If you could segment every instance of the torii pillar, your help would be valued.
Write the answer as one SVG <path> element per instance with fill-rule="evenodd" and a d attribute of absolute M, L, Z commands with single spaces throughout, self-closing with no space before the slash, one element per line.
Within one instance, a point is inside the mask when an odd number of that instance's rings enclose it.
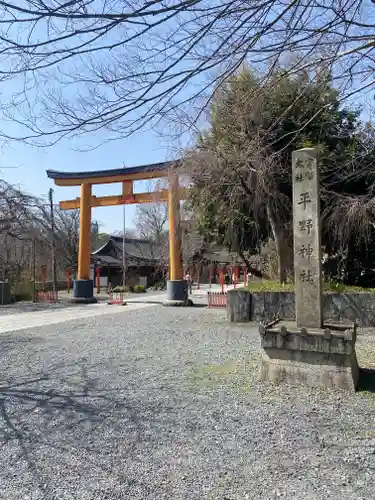
<path fill-rule="evenodd" d="M 79 243 L 78 266 L 78 275 L 76 280 L 74 280 L 73 287 L 72 301 L 78 303 L 95 303 L 97 301 L 93 294 L 94 290 L 94 285 L 93 281 L 90 277 L 91 247 L 91 202 L 92 188 L 91 184 L 85 182 L 81 184 L 80 201 L 80 222 Z"/>
<path fill-rule="evenodd" d="M 173 173 L 169 175 L 168 198 L 169 241 L 169 254 L 170 258 L 169 273 L 169 279 L 167 282 L 167 299 L 163 304 L 167 306 L 181 306 L 186 304 L 188 297 L 187 285 L 183 273 L 183 264 L 181 242 L 180 213 L 180 207 L 178 174 Z"/>
<path fill-rule="evenodd" d="M 55 184 L 61 186 L 80 186 L 81 194 L 79 199 L 60 201 L 60 208 L 64 210 L 80 209 L 80 230 L 79 241 L 78 274 L 73 287 L 73 301 L 80 303 L 89 303 L 97 301 L 93 296 L 94 284 L 90 278 L 91 246 L 91 207 L 112 206 L 130 203 L 155 203 L 155 195 L 159 195 L 158 201 L 163 202 L 168 201 L 169 225 L 170 274 L 167 284 L 167 299 L 164 305 L 185 305 L 187 301 L 187 288 L 183 273 L 183 265 L 181 247 L 180 220 L 180 199 L 186 199 L 188 189 L 179 187 L 178 176 L 177 172 L 172 172 L 170 167 L 175 168 L 179 161 L 173 161 L 133 167 L 99 171 L 83 172 L 60 172 L 52 170 L 47 171 L 48 177 L 54 180 Z M 133 193 L 132 186 L 133 181 L 145 180 L 160 177 L 169 177 L 169 190 L 161 190 L 157 192 Z M 92 185 L 118 183 L 123 183 L 123 191 L 121 195 L 97 197 L 92 195 Z"/>

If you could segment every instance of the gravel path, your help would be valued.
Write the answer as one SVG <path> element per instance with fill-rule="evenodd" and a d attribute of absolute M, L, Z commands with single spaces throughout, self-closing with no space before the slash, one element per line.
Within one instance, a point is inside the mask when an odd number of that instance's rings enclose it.
<path fill-rule="evenodd" d="M 109 315 L 14 332 L 0 334 L 2 377 L 0 400 L 0 485 L 1 499 L 55 500 L 154 499 L 230 500 L 291 498 L 300 500 L 325 499 L 350 500 L 373 499 L 375 490 L 375 393 L 362 392 L 355 395 L 282 386 L 261 386 L 255 381 L 260 351 L 256 327 L 228 326 L 221 311 L 211 311 L 200 308 L 166 308 L 151 306 L 146 309 Z M 368 334 L 359 340 L 360 361 L 368 363 L 375 359 L 375 338 Z"/>
<path fill-rule="evenodd" d="M 69 303 L 66 301 L 62 302 L 54 303 L 47 303 L 43 302 L 39 303 L 23 302 L 18 302 L 14 304 L 4 305 L 6 306 L 0 306 L 0 317 L 5 316 L 13 315 L 19 313 L 23 313 L 38 312 L 48 310 L 59 310 L 64 308 L 69 307 Z"/>

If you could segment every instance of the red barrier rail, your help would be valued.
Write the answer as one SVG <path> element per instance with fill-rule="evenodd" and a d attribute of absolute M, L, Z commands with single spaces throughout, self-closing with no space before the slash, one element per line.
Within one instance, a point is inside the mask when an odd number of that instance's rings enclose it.
<path fill-rule="evenodd" d="M 227 293 L 219 292 L 207 292 L 208 296 L 208 308 L 226 308 L 227 304 Z"/>
<path fill-rule="evenodd" d="M 42 291 L 37 291 L 36 294 L 36 301 L 38 302 L 57 303 L 58 301 L 58 291 L 46 291 L 48 292 Z"/>
<path fill-rule="evenodd" d="M 124 293 L 122 292 L 113 292 L 109 294 L 109 297 L 108 304 L 123 304 L 124 300 Z"/>

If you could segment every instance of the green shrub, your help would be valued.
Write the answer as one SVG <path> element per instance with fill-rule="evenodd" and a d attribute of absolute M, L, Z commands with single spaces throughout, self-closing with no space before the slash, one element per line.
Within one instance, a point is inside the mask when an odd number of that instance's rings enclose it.
<path fill-rule="evenodd" d="M 249 292 L 260 292 L 264 291 L 283 292 L 294 292 L 295 288 L 293 283 L 280 284 L 278 281 L 264 280 L 259 281 L 255 281 L 248 284 L 247 288 Z M 336 292 L 340 293 L 347 292 L 370 292 L 375 291 L 375 289 L 357 287 L 355 286 L 348 286 L 341 283 L 327 282 L 323 284 L 323 291 L 328 292 Z"/>
<path fill-rule="evenodd" d="M 113 288 L 112 292 L 117 293 L 126 293 L 130 291 L 130 287 L 126 285 L 127 286 L 120 285 L 122 286 L 117 286 Z"/>
<path fill-rule="evenodd" d="M 22 301 L 32 301 L 33 299 L 33 283 L 27 282 L 23 282 L 25 283 L 19 283 L 11 287 L 11 294 L 13 297 L 15 302 Z"/>
<path fill-rule="evenodd" d="M 112 291 L 115 293 L 128 293 L 126 292 L 135 293 L 145 293 L 147 288 L 143 285 L 129 285 L 124 286 L 122 285 L 115 287 Z"/>
<path fill-rule="evenodd" d="M 292 283 L 280 284 L 278 281 L 264 280 L 259 281 L 249 282 L 248 287 L 249 291 L 254 291 L 252 292 L 261 291 L 273 291 L 277 292 L 286 291 L 294 291 L 294 284 Z"/>
<path fill-rule="evenodd" d="M 323 287 L 324 291 L 331 292 L 336 292 L 340 293 L 347 292 L 374 292 L 375 290 L 374 288 L 365 288 L 357 286 L 346 285 L 341 283 L 327 282 L 322 285 L 324 286 Z"/>
<path fill-rule="evenodd" d="M 14 302 L 25 301 L 32 301 L 33 299 L 33 294 L 31 293 L 16 293 L 14 296 Z"/>

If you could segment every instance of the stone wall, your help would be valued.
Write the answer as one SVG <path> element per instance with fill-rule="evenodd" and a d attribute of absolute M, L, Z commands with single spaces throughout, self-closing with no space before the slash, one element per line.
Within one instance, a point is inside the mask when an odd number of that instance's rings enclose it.
<path fill-rule="evenodd" d="M 295 305 L 294 292 L 249 292 L 238 290 L 230 290 L 228 294 L 227 317 L 230 322 L 266 321 L 272 319 L 276 316 L 286 320 L 295 320 Z M 343 293 L 325 292 L 323 295 L 323 316 L 325 321 L 339 322 L 343 321 L 348 322 L 352 322 L 356 320 L 359 326 L 375 326 L 375 293 L 365 292 L 349 292 Z"/>

